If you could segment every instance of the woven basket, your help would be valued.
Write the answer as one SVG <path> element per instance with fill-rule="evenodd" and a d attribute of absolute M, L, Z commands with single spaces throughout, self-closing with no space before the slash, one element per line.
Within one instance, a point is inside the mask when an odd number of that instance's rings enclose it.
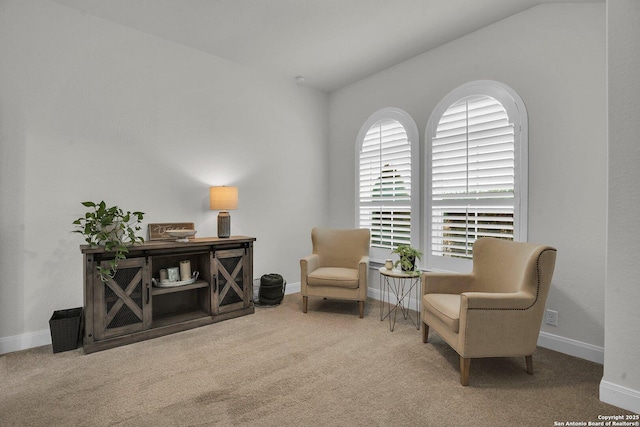
<path fill-rule="evenodd" d="M 259 296 L 259 303 L 266 305 L 275 305 L 280 304 L 284 296 L 286 285 L 286 283 L 281 275 L 272 273 L 273 274 L 267 274 L 262 276 L 260 281 Z"/>
<path fill-rule="evenodd" d="M 53 353 L 63 352 L 76 349 L 80 338 L 81 324 L 83 309 L 80 307 L 77 308 L 54 311 L 49 323 L 53 349 Z"/>

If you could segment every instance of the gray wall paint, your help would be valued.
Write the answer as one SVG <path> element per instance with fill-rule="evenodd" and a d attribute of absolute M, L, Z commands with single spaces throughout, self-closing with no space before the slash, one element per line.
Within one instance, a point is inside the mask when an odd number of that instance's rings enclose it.
<path fill-rule="evenodd" d="M 0 3 L 0 174 L 0 272 L 0 348 L 3 338 L 48 330 L 48 320 L 54 310 L 82 305 L 82 258 L 78 246 L 83 242 L 81 236 L 71 233 L 73 220 L 84 213 L 81 201 L 103 199 L 126 209 L 146 211 L 145 225 L 158 222 L 194 221 L 200 237 L 215 236 L 217 212 L 208 210 L 209 185 L 238 185 L 239 209 L 231 212 L 231 233 L 256 236 L 254 276 L 278 271 L 290 282 L 299 282 L 299 259 L 310 251 L 310 228 L 326 222 L 328 199 L 328 95 L 273 78 L 237 64 L 104 21 L 51 2 L 10 0 Z"/>
<path fill-rule="evenodd" d="M 469 81 L 487 79 L 500 81 L 512 87 L 524 99 L 529 115 L 529 240 L 555 246 L 558 250 L 557 266 L 547 306 L 559 312 L 559 327 L 543 326 L 543 331 L 599 347 L 604 345 L 604 303 L 606 208 L 606 63 L 605 4 L 555 4 L 535 7 L 407 61 L 331 94 L 330 101 L 330 225 L 347 227 L 355 225 L 355 142 L 358 131 L 368 116 L 382 107 L 396 107 L 407 111 L 418 124 L 424 157 L 424 133 L 429 116 L 439 101 L 453 89 Z"/>
<path fill-rule="evenodd" d="M 355 138 L 362 123 L 376 110 L 390 106 L 405 109 L 416 121 L 424 144 L 424 131 L 431 110 L 450 90 L 470 80 L 492 79 L 507 83 L 523 97 L 529 111 L 530 139 L 529 238 L 558 247 L 558 264 L 548 306 L 560 312 L 558 328 L 542 327 L 546 332 L 600 347 L 606 344 L 605 373 L 601 394 L 609 403 L 620 404 L 619 392 L 640 390 L 640 373 L 637 367 L 638 344 L 628 338 L 638 336 L 637 240 L 633 238 L 638 207 L 637 129 L 638 57 L 626 53 L 637 46 L 640 11 L 636 0 L 609 0 L 610 146 L 606 146 L 605 4 L 543 5 L 502 21 L 335 92 L 330 97 L 202 53 L 118 26 L 43 0 L 0 2 L 0 51 L 6 60 L 0 61 L 0 346 L 13 336 L 48 333 L 47 321 L 53 310 L 82 305 L 80 237 L 69 233 L 71 221 L 84 212 L 79 201 L 103 198 L 124 207 L 148 212 L 144 222 L 195 221 L 200 236 L 215 235 L 215 213 L 207 210 L 207 186 L 217 183 L 240 186 L 240 208 L 232 213 L 232 233 L 257 236 L 255 273 L 280 272 L 291 282 L 298 281 L 298 259 L 309 252 L 308 230 L 315 225 L 354 226 Z M 125 149 L 129 160 L 107 148 Z M 637 412 L 637 397 L 627 408 Z M 607 154 L 611 172 L 607 186 Z M 610 204 L 607 240 L 607 199 Z"/>
<path fill-rule="evenodd" d="M 640 3 L 636 0 L 608 0 L 607 5 L 608 33 L 608 93 L 609 139 L 608 228 L 605 321 L 605 365 L 600 397 L 607 402 L 617 404 L 640 414 L 640 369 L 637 364 L 640 357 L 640 288 L 639 284 L 640 268 L 638 257 L 640 250 L 640 230 L 638 226 L 638 212 L 640 208 L 640 140 L 640 83 L 639 79 L 640 61 Z"/>

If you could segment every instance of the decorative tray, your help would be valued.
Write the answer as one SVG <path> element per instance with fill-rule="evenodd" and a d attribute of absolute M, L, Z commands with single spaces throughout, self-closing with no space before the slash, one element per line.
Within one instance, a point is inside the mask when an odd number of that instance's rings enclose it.
<path fill-rule="evenodd" d="M 194 271 L 191 279 L 179 281 L 157 280 L 159 279 L 152 278 L 152 282 L 154 287 L 158 287 L 165 288 L 183 286 L 195 283 L 198 279 L 199 273 L 198 271 Z"/>
<path fill-rule="evenodd" d="M 169 236 L 177 238 L 176 242 L 189 242 L 189 237 L 194 237 L 197 232 L 196 230 L 190 229 L 169 229 L 165 231 Z"/>

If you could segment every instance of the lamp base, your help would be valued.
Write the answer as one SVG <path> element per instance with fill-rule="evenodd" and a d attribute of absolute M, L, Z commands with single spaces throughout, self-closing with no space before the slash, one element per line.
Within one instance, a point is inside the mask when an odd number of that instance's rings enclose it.
<path fill-rule="evenodd" d="M 217 219 L 218 230 L 217 233 L 219 238 L 226 238 L 230 237 L 230 214 L 225 211 L 221 211 L 218 216 Z"/>

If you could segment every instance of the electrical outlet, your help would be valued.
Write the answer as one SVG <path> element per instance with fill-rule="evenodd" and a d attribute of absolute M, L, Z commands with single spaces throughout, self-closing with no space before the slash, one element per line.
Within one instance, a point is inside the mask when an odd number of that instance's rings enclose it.
<path fill-rule="evenodd" d="M 545 312 L 545 323 L 549 325 L 556 326 L 558 326 L 558 311 L 552 310 L 547 309 Z"/>

